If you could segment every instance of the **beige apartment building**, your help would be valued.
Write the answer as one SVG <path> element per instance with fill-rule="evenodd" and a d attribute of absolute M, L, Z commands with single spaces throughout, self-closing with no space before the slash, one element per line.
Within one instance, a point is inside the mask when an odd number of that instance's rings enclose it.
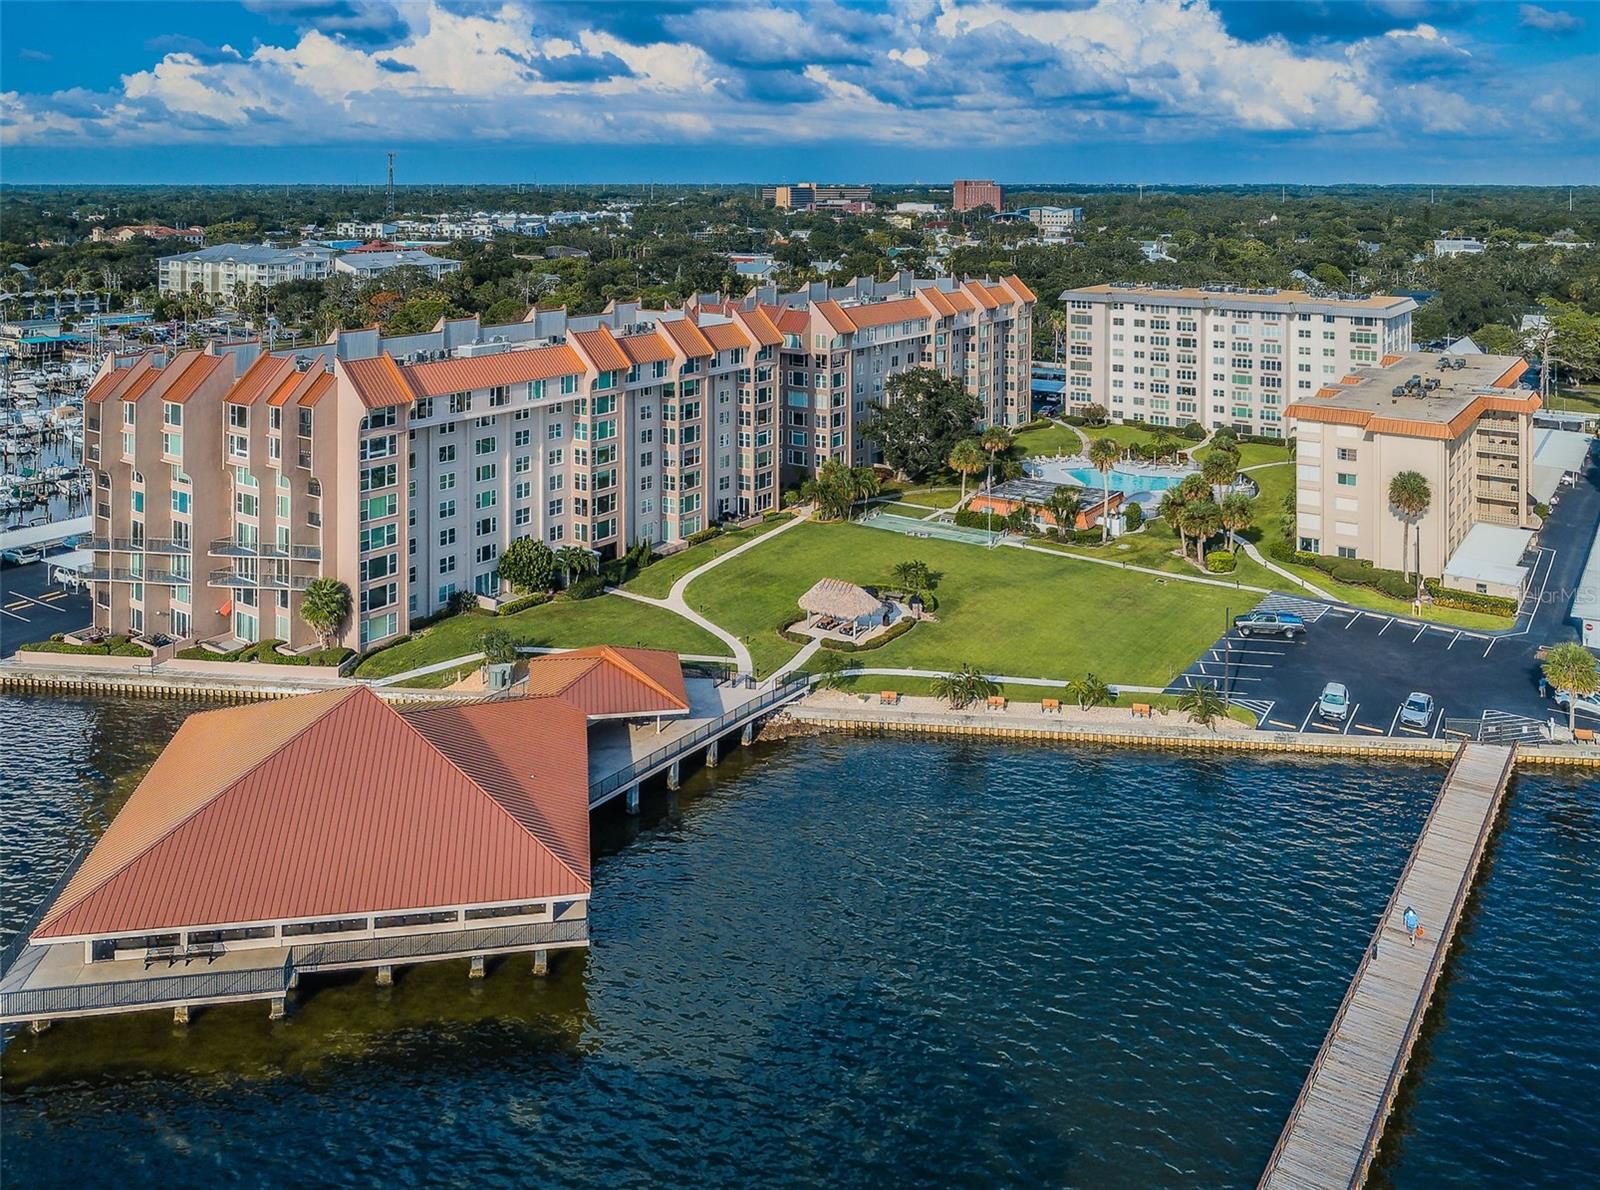
<path fill-rule="evenodd" d="M 810 474 L 830 457 L 862 465 L 876 453 L 861 434 L 889 374 L 923 364 L 960 378 L 982 403 L 986 421 L 1013 425 L 1025 418 L 1032 296 L 1019 281 L 923 281 L 908 276 L 801 294 L 753 293 L 738 303 L 705 296 L 676 311 L 615 302 L 604 314 L 569 318 L 563 310 L 533 311 L 522 323 L 483 327 L 476 317 L 445 320 L 428 333 L 385 338 L 374 328 L 338 333 L 321 346 L 269 354 L 257 343 L 109 358 L 88 392 L 84 462 L 96 471 L 92 578 L 96 627 L 231 644 L 277 638 L 298 649 L 317 643 L 298 611 L 310 580 L 329 575 L 349 585 L 354 608 L 338 642 L 365 650 L 408 630 L 411 621 L 448 608 L 461 591 L 491 600 L 505 595 L 497 560 L 512 540 L 529 536 L 614 557 L 637 542 L 675 543 L 723 519 L 757 515 L 778 507 L 781 486 Z"/>
<path fill-rule="evenodd" d="M 1117 283 L 1068 290 L 1060 296 L 1068 318 L 1069 355 L 1066 400 L 1071 406 L 1102 405 L 1114 421 L 1137 420 L 1175 427 L 1198 421 L 1209 428 L 1229 427 L 1242 434 L 1283 436 L 1285 408 L 1357 368 L 1377 365 L 1384 356 L 1410 350 L 1413 298 L 1393 296 L 1318 298 L 1299 291 L 1225 286 L 1182 287 L 1151 284 Z"/>
<path fill-rule="evenodd" d="M 1368 559 L 1381 568 L 1401 570 L 1414 566 L 1420 549 L 1420 570 L 1436 578 L 1475 524 L 1531 530 L 1539 525 L 1529 487 L 1533 467 L 1532 414 L 1541 406 L 1538 395 L 1516 385 L 1528 364 L 1518 356 L 1406 353 L 1385 356 L 1378 367 L 1359 369 L 1288 407 L 1286 424 L 1297 441 L 1297 532 L 1299 549 L 1324 555 Z M 1406 530 L 1387 499 L 1391 480 L 1402 471 L 1416 471 L 1426 479 L 1432 495 L 1430 507 L 1412 528 L 1410 552 L 1404 559 Z"/>

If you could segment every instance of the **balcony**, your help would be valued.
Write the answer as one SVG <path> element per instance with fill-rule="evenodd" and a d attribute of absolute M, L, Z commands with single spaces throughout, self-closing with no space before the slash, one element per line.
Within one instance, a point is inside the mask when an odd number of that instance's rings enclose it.
<path fill-rule="evenodd" d="M 164 538 L 145 538 L 142 542 L 129 538 L 92 537 L 84 548 L 96 552 L 139 552 L 159 554 L 189 554 L 192 543 L 186 539 Z"/>
<path fill-rule="evenodd" d="M 319 546 L 293 545 L 284 550 L 273 543 L 259 543 L 253 546 L 230 538 L 213 539 L 208 548 L 208 555 L 215 557 L 250 558 L 303 561 L 321 561 L 322 554 Z"/>
<path fill-rule="evenodd" d="M 316 576 L 312 575 L 284 575 L 276 573 L 250 573 L 229 568 L 210 571 L 207 585 L 214 588 L 244 588 L 249 587 L 272 590 L 303 591 Z"/>
<path fill-rule="evenodd" d="M 169 571 L 153 570 L 136 572 L 126 567 L 92 567 L 87 573 L 88 581 L 126 583 L 141 583 L 158 586 L 185 586 L 191 583 L 191 577 Z"/>

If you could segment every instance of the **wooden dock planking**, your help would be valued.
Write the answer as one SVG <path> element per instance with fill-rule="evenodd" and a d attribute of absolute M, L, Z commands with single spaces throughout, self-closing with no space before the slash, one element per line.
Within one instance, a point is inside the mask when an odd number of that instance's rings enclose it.
<path fill-rule="evenodd" d="M 1274 1149 L 1260 1182 L 1261 1190 L 1325 1190 L 1360 1186 L 1365 1180 L 1455 932 L 1515 760 L 1515 748 L 1464 742 L 1461 746 Z M 1407 904 L 1416 909 L 1425 935 L 1413 948 L 1401 921 Z"/>

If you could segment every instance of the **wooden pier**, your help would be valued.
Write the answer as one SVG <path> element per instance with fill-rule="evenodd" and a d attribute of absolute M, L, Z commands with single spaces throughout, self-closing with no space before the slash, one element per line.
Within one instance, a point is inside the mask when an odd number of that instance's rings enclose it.
<path fill-rule="evenodd" d="M 1261 1190 L 1300 1190 L 1359 1187 L 1364 1183 L 1438 979 L 1511 774 L 1516 748 L 1463 742 L 1310 1071 L 1260 1181 Z M 1412 945 L 1402 921 L 1406 906 L 1415 908 L 1424 935 Z"/>

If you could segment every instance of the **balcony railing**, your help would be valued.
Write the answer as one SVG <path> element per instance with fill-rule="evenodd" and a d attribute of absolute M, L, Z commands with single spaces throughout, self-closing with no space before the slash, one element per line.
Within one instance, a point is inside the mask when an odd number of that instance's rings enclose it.
<path fill-rule="evenodd" d="M 258 588 L 276 590 L 304 591 L 315 576 L 310 575 L 280 575 L 276 573 L 263 573 L 249 574 L 229 568 L 210 571 L 207 584 L 214 588 Z"/>
<path fill-rule="evenodd" d="M 190 585 L 192 580 L 189 576 L 177 574 L 171 571 L 151 570 L 137 572 L 125 567 L 92 567 L 87 573 L 88 581 L 128 583 L 143 583 L 159 586 L 181 586 Z"/>
<path fill-rule="evenodd" d="M 253 545 L 239 542 L 231 537 L 212 540 L 208 548 L 208 555 L 216 557 L 256 558 L 303 561 L 320 561 L 322 554 L 320 546 L 292 545 L 285 549 L 270 542 Z"/>
<path fill-rule="evenodd" d="M 188 554 L 192 547 L 192 542 L 187 539 L 163 538 L 146 538 L 140 541 L 129 538 L 92 537 L 84 548 L 97 552 L 139 552 L 163 554 Z"/>

